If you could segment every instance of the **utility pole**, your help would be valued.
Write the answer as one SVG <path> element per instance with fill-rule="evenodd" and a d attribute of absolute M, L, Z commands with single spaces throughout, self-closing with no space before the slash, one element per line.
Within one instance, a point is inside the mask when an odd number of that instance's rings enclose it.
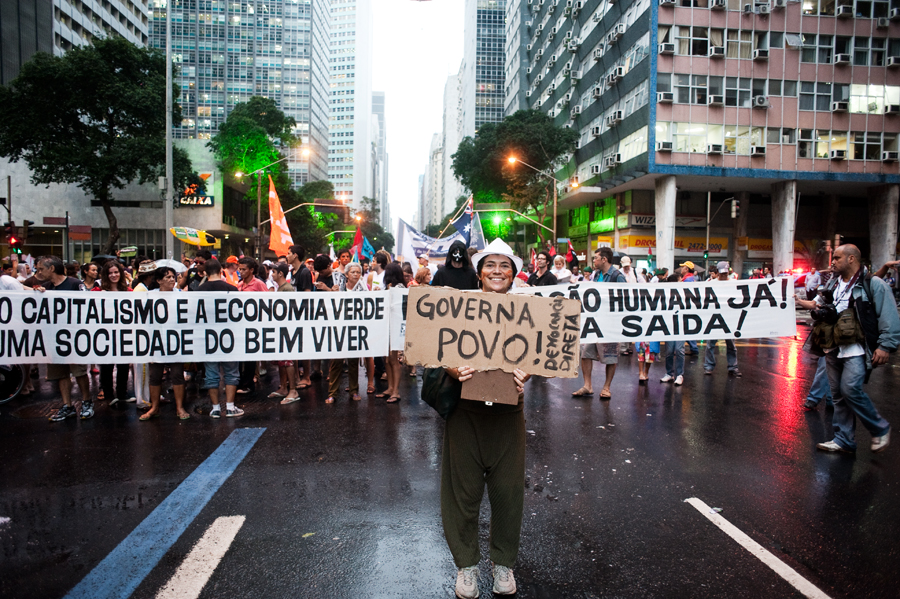
<path fill-rule="evenodd" d="M 173 155 L 172 121 L 173 107 L 172 41 L 171 30 L 171 8 L 172 0 L 168 0 L 166 6 L 166 114 L 165 125 L 166 129 L 165 154 L 166 163 L 165 170 L 166 186 L 164 206 L 165 212 L 165 232 L 164 230 L 166 258 L 173 259 L 174 253 L 174 238 L 169 231 L 174 225 L 174 206 Z"/>

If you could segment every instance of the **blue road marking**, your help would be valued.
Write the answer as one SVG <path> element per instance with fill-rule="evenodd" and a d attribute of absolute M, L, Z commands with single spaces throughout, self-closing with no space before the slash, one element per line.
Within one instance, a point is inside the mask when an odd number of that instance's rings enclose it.
<path fill-rule="evenodd" d="M 69 599 L 127 599 L 167 552 L 233 472 L 264 432 L 266 428 L 241 428 L 233 431 L 228 438 L 103 560 L 74 588 L 65 596 Z"/>

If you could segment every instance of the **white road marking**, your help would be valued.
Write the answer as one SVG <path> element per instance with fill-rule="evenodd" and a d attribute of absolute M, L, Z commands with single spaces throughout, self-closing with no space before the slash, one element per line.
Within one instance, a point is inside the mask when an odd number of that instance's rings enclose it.
<path fill-rule="evenodd" d="M 830 597 L 774 555 L 733 525 L 698 498 L 689 498 L 684 501 L 694 507 L 703 515 L 743 547 L 769 567 L 809 599 L 831 599 Z"/>
<path fill-rule="evenodd" d="M 168 583 L 156 594 L 156 599 L 196 599 L 199 595 L 229 548 L 245 520 L 245 516 L 218 517 L 191 550 Z"/>

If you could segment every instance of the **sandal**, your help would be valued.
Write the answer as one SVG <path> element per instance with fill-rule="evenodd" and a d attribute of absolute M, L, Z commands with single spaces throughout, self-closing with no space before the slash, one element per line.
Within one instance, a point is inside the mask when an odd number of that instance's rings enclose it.
<path fill-rule="evenodd" d="M 288 405 L 292 403 L 296 402 L 300 400 L 299 396 L 292 397 L 288 396 L 285 397 L 285 398 L 280 401 L 280 405 Z"/>
<path fill-rule="evenodd" d="M 326 404 L 334 403 L 334 397 L 327 397 L 325 401 Z"/>
<path fill-rule="evenodd" d="M 191 418 L 190 414 L 188 413 L 184 413 L 186 414 L 180 415 L 178 416 L 180 420 L 187 420 Z"/>
<path fill-rule="evenodd" d="M 392 396 L 385 402 L 391 404 L 400 402 L 401 397 L 399 396 Z"/>
<path fill-rule="evenodd" d="M 370 385 L 368 386 L 367 387 L 367 394 L 371 394 L 375 393 L 376 389 L 374 385 Z"/>
<path fill-rule="evenodd" d="M 150 413 L 149 412 L 140 416 L 139 419 L 141 421 L 147 421 L 151 419 L 159 417 L 159 413 L 158 412 Z"/>
<path fill-rule="evenodd" d="M 388 393 L 382 392 L 383 393 L 379 393 L 375 394 L 375 397 L 378 398 L 386 398 L 390 397 Z"/>
<path fill-rule="evenodd" d="M 274 391 L 269 394 L 268 394 L 267 398 L 272 399 L 276 399 L 283 398 L 287 395 L 281 393 L 277 391 Z"/>
<path fill-rule="evenodd" d="M 573 398 L 574 397 L 579 397 L 592 396 L 594 391 L 590 390 L 589 390 L 584 387 L 583 387 L 578 390 L 572 393 Z"/>
<path fill-rule="evenodd" d="M 611 392 L 608 390 L 606 390 L 605 389 L 600 392 L 599 396 L 601 400 L 606 399 L 611 399 Z"/>
<path fill-rule="evenodd" d="M 361 399 L 361 398 L 360 394 L 356 393 L 354 393 L 351 397 L 352 400 L 355 401 L 360 401 Z"/>

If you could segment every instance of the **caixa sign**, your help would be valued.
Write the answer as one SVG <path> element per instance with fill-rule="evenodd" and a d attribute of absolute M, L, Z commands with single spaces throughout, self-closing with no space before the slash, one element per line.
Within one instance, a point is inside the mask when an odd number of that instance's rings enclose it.
<path fill-rule="evenodd" d="M 214 197 L 206 195 L 189 195 L 179 197 L 179 206 L 204 207 L 214 207 Z"/>

